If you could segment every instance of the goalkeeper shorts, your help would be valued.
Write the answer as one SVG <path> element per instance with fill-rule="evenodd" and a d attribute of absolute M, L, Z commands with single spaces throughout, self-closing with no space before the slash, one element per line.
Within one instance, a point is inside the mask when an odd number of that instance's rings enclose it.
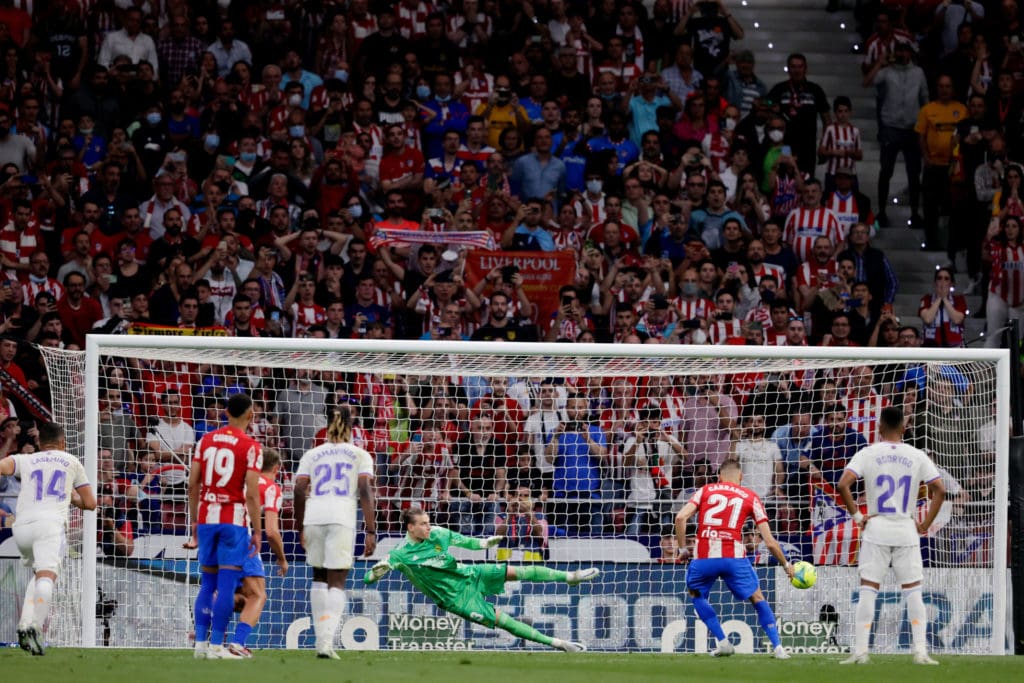
<path fill-rule="evenodd" d="M 486 596 L 503 594 L 506 579 L 507 565 L 501 564 L 472 565 L 472 574 L 465 581 L 459 591 L 440 604 L 443 609 L 473 622 L 491 628 L 496 627 L 496 613 L 494 605 L 487 601 Z"/>

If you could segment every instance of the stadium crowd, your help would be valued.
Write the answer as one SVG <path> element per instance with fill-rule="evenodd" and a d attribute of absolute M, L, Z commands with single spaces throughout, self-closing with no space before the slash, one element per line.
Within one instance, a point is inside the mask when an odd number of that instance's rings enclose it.
<path fill-rule="evenodd" d="M 744 31 L 724 0 L 439 0 L 272 2 L 153 0 L 3 0 L 0 4 L 0 226 L 0 329 L 1 453 L 32 447 L 31 421 L 45 412 L 51 388 L 35 345 L 81 349 L 89 332 L 185 332 L 267 337 L 827 346 L 963 346 L 966 303 L 945 267 L 920 302 L 921 327 L 902 325 L 893 308 L 900 278 L 871 237 L 888 225 L 889 181 L 900 153 L 906 163 L 913 220 L 926 230 L 926 249 L 938 248 L 940 214 L 951 215 L 948 255 L 966 250 L 971 290 L 986 292 L 990 330 L 1023 313 L 1022 168 L 1024 33 L 1017 2 L 861 3 L 864 82 L 831 94 L 809 79 L 807 58 L 791 53 L 786 81 L 767 83 L 756 74 L 756 55 L 741 48 Z M 378 459 L 381 495 L 393 521 L 404 504 L 424 501 L 451 525 L 479 535 L 498 529 L 542 545 L 549 534 L 669 534 L 671 509 L 736 452 L 750 484 L 794 530 L 807 521 L 807 476 L 834 483 L 849 456 L 874 436 L 878 409 L 891 403 L 931 412 L 929 447 L 940 466 L 957 472 L 967 499 L 983 499 L 991 485 L 962 459 L 992 452 L 991 406 L 979 405 L 972 379 L 953 369 L 936 379 L 915 368 L 607 380 L 470 378 L 361 375 L 132 361 L 107 368 L 101 391 L 101 483 L 111 485 L 109 551 L 130 554 L 130 530 L 182 529 L 180 503 L 160 486 L 203 433 L 222 424 L 225 396 L 242 389 L 256 397 L 258 436 L 283 453 L 286 472 L 316 440 L 332 409 L 344 401 L 360 409 L 360 440 Z M 861 87 L 876 87 L 882 166 L 875 202 L 857 183 L 863 152 L 848 96 Z M 533 255 L 569 254 L 557 297 L 531 284 Z M 498 254 L 481 269 L 479 251 Z"/>

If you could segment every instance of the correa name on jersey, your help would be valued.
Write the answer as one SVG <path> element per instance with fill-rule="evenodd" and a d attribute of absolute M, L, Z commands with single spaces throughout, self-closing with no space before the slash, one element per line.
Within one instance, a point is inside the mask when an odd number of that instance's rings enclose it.
<path fill-rule="evenodd" d="M 237 445 L 239 441 L 238 438 L 230 434 L 219 432 L 217 432 L 211 435 L 214 442 L 221 442 L 228 443 L 232 445 Z"/>

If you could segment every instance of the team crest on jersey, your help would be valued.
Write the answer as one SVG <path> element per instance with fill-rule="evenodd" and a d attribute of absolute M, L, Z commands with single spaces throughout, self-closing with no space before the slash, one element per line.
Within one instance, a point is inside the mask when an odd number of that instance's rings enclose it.
<path fill-rule="evenodd" d="M 435 545 L 434 547 L 436 552 L 440 552 L 442 551 L 442 547 L 439 545 Z"/>

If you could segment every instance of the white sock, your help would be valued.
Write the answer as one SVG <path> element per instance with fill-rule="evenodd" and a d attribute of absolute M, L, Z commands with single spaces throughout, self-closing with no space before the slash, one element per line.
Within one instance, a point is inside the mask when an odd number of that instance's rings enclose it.
<path fill-rule="evenodd" d="M 867 653 L 869 648 L 870 636 L 874 616 L 877 593 L 876 589 L 861 585 L 859 593 L 859 598 L 855 612 L 855 636 L 853 654 Z"/>
<path fill-rule="evenodd" d="M 327 598 L 328 592 L 326 583 L 314 581 L 311 586 L 310 593 L 311 613 L 316 641 L 316 646 L 319 648 L 322 642 L 327 618 Z"/>
<path fill-rule="evenodd" d="M 333 649 L 335 637 L 340 621 L 346 610 L 347 604 L 347 593 L 342 589 L 332 588 L 328 590 L 327 599 L 327 609 L 329 617 L 324 630 L 324 646 Z"/>
<path fill-rule="evenodd" d="M 923 600 L 921 586 L 903 590 L 903 596 L 906 603 L 907 617 L 910 622 L 913 645 L 914 653 L 927 653 L 926 631 L 927 627 L 927 612 Z"/>
<path fill-rule="evenodd" d="M 33 613 L 33 619 L 31 623 L 42 628 L 48 616 L 50 605 L 52 599 L 54 588 L 53 580 L 47 577 L 36 578 L 35 585 L 35 605 Z"/>
<path fill-rule="evenodd" d="M 35 590 L 36 580 L 34 575 L 30 580 L 26 588 L 24 600 L 19 623 L 19 628 L 24 627 L 26 628 L 33 623 L 33 619 L 35 603 Z"/>

